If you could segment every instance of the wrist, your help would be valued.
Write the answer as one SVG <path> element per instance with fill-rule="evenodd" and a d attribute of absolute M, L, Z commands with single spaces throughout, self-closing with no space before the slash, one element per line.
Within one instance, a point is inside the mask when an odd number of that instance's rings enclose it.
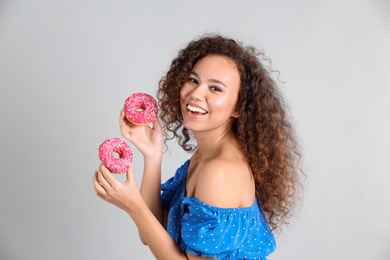
<path fill-rule="evenodd" d="M 144 164 L 147 165 L 145 164 L 157 165 L 161 165 L 162 159 L 162 152 L 160 152 L 153 155 L 145 156 L 144 157 Z"/>
<path fill-rule="evenodd" d="M 130 216 L 140 213 L 142 211 L 142 207 L 146 205 L 142 197 L 140 192 L 137 192 L 137 194 L 133 195 L 132 202 L 131 201 L 131 206 L 126 207 L 125 212 Z"/>

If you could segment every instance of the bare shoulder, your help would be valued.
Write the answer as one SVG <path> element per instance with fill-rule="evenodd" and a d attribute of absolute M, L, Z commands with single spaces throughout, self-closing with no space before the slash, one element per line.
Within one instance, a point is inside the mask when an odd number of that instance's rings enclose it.
<path fill-rule="evenodd" d="M 219 157 L 208 161 L 199 169 L 199 174 L 195 191 L 195 197 L 205 203 L 216 207 L 225 208 L 247 207 L 252 205 L 254 198 L 254 185 L 250 170 L 246 163 L 239 158 Z"/>

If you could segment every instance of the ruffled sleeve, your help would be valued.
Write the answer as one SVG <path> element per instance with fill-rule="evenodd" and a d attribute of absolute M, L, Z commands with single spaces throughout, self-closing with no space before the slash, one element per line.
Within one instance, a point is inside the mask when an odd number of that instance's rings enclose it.
<path fill-rule="evenodd" d="M 171 209 L 172 202 L 172 198 L 174 198 L 178 191 L 179 193 L 183 186 L 182 184 L 185 179 L 189 163 L 189 159 L 179 168 L 177 170 L 174 176 L 161 185 L 161 200 L 163 207 L 167 210 Z"/>
<path fill-rule="evenodd" d="M 276 246 L 274 238 L 258 207 L 256 201 L 253 207 L 243 208 L 219 208 L 208 205 L 192 197 L 184 197 L 182 205 L 182 212 L 181 241 L 180 246 L 183 251 L 199 256 L 220 259 L 263 259 L 275 250 Z"/>

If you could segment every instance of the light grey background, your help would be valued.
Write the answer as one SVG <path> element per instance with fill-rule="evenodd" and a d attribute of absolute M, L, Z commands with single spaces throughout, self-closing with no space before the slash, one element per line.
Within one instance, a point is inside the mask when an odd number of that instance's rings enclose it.
<path fill-rule="evenodd" d="M 304 205 L 290 227 L 277 237 L 278 249 L 268 259 L 325 259 L 390 259 L 390 166 L 389 138 L 390 128 L 390 6 L 389 1 L 343 1 L 337 0 L 313 1 L 154 1 L 94 0 L 41 1 L 1 0 L 0 5 L 0 102 L 1 126 L 0 149 L 1 170 L 0 193 L 0 260 L 47 259 L 154 259 L 148 249 L 139 242 L 136 227 L 125 213 L 95 196 L 92 186 L 92 174 L 99 164 L 97 148 L 108 137 L 119 137 L 118 114 L 129 94 L 140 91 L 155 95 L 159 78 L 163 75 L 178 50 L 197 35 L 206 32 L 219 32 L 254 44 L 272 58 L 274 68 L 280 70 L 283 90 L 294 114 L 298 132 L 304 144 L 305 166 L 307 176 Z M 180 151 L 175 142 L 171 142 L 169 151 L 164 155 L 163 180 L 167 180 L 189 155 Z M 134 168 L 138 185 L 141 179 L 143 164 L 142 156 L 135 151 Z"/>

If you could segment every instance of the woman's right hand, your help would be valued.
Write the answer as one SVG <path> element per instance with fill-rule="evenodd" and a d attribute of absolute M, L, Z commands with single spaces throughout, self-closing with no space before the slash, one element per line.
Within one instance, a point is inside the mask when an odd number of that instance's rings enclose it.
<path fill-rule="evenodd" d="M 126 118 L 123 109 L 121 109 L 119 121 L 122 136 L 128 140 L 136 146 L 138 150 L 142 153 L 145 159 L 152 159 L 161 158 L 162 154 L 163 144 L 162 132 L 162 128 L 157 117 L 152 121 L 153 127 L 145 126 L 141 126 L 133 124 Z"/>

